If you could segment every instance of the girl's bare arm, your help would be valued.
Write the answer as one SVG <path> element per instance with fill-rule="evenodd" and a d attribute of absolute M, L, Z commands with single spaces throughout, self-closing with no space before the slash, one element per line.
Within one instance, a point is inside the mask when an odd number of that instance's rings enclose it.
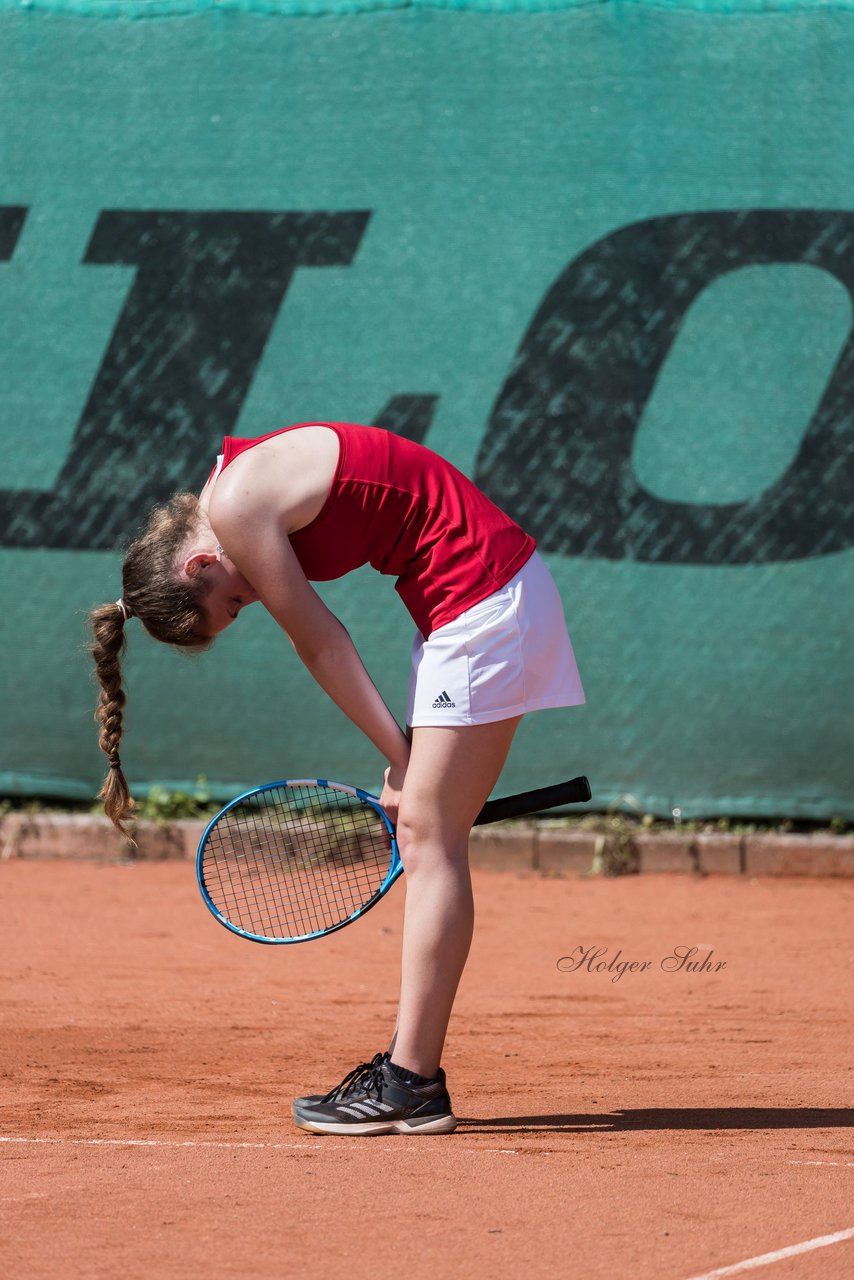
<path fill-rule="evenodd" d="M 286 532 L 287 513 L 282 511 L 280 493 L 266 500 L 263 492 L 253 491 L 252 502 L 238 501 L 224 488 L 221 500 L 217 494 L 210 510 L 212 528 L 230 559 L 251 584 L 265 606 L 290 639 L 299 657 L 325 692 L 389 761 L 394 776 L 402 781 L 409 754 L 408 741 L 367 672 L 346 629 L 322 601 L 304 575 Z"/>

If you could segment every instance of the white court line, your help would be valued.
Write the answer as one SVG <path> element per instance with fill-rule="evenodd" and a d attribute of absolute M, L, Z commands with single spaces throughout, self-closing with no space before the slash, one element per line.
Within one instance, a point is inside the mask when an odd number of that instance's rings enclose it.
<path fill-rule="evenodd" d="M 854 1168 L 854 1162 L 844 1162 L 813 1160 L 815 1161 L 790 1160 L 789 1163 L 799 1165 L 818 1166 L 841 1167 Z"/>
<path fill-rule="evenodd" d="M 278 1149 L 309 1148 L 313 1145 L 309 1142 L 295 1143 L 233 1142 L 188 1140 L 96 1139 L 81 1139 L 37 1137 L 0 1136 L 0 1143 L 13 1144 L 34 1144 L 138 1147 L 193 1148 L 197 1147 L 235 1149 Z"/>
<path fill-rule="evenodd" d="M 185 1140 L 100 1139 L 77 1139 L 44 1137 L 0 1136 L 0 1144 L 82 1145 L 89 1146 L 177 1148 L 250 1149 L 273 1150 L 312 1150 L 316 1152 L 321 1149 L 316 1140 L 286 1143 L 244 1142 Z M 477 1147 L 465 1149 L 503 1154 L 517 1154 L 516 1150 Z M 401 1143 L 385 1150 L 404 1150 L 408 1144 Z M 454 1150 L 460 1150 L 455 1143 Z"/>
<path fill-rule="evenodd" d="M 854 1226 L 835 1233 L 819 1237 L 758 1256 L 696 1276 L 690 1277 L 690 1280 L 719 1280 L 723 1277 L 732 1276 L 839 1242 L 854 1238 Z"/>

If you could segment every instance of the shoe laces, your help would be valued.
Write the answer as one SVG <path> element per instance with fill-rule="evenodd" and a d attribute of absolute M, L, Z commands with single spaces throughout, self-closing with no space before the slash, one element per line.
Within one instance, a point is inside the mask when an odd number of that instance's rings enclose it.
<path fill-rule="evenodd" d="M 379 1099 L 382 1095 L 383 1081 L 382 1068 L 386 1055 L 378 1052 L 369 1063 L 362 1063 L 346 1075 L 341 1082 L 332 1089 L 323 1099 L 324 1104 L 342 1099 L 357 1089 L 367 1094 L 375 1093 Z"/>

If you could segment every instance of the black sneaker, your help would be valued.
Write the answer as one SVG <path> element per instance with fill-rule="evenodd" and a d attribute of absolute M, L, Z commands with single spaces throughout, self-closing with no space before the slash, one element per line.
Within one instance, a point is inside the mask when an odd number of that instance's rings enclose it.
<path fill-rule="evenodd" d="M 391 1073 L 388 1056 L 377 1054 L 370 1064 L 363 1064 L 352 1072 L 332 1091 L 315 1104 L 304 1098 L 298 1099 L 293 1108 L 294 1121 L 300 1127 L 312 1133 L 362 1136 L 395 1133 L 414 1134 L 425 1133 L 451 1133 L 456 1127 L 457 1121 L 452 1111 L 444 1072 L 440 1069 L 435 1079 L 423 1085 L 405 1086 Z"/>
<path fill-rule="evenodd" d="M 348 1074 L 340 1083 L 327 1094 L 306 1095 L 296 1098 L 291 1105 L 294 1116 L 305 1108 L 332 1101 L 338 1098 L 340 1094 L 348 1089 L 358 1085 L 363 1076 L 382 1064 L 389 1056 L 388 1052 L 375 1054 L 370 1063 L 363 1063 Z"/>

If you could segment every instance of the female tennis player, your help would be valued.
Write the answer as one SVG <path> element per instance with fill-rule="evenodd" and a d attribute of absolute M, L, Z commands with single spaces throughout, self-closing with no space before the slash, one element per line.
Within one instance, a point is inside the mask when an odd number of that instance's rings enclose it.
<path fill-rule="evenodd" d="M 584 697 L 558 592 L 531 539 L 464 475 L 432 451 L 376 427 L 310 422 L 251 440 L 228 437 L 200 497 L 182 493 L 152 513 L 144 533 L 127 549 L 121 600 L 93 610 L 93 654 L 101 687 L 98 709 L 99 741 L 111 765 L 101 793 L 107 815 L 120 827 L 134 809 L 119 757 L 124 699 L 119 662 L 127 620 L 135 616 L 155 639 L 190 648 L 202 648 L 257 600 L 274 616 L 314 679 L 370 740 L 387 763 L 380 802 L 396 823 L 406 888 L 398 1018 L 388 1049 L 349 1073 L 330 1093 L 297 1099 L 292 1108 L 297 1125 L 316 1133 L 448 1133 L 457 1126 L 440 1061 L 455 994 L 470 949 L 474 915 L 467 842 L 474 819 L 497 781 L 522 715 L 534 710 L 581 704 Z M 347 632 L 309 583 L 336 578 L 366 563 L 396 579 L 396 588 L 416 624 L 405 733 L 371 681 Z"/>

